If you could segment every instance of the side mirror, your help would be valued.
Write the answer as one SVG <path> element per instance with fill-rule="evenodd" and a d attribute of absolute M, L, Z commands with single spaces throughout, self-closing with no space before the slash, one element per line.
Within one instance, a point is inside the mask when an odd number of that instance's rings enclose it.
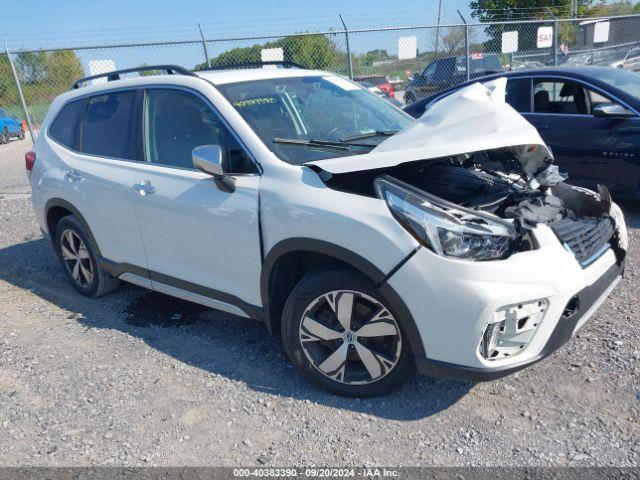
<path fill-rule="evenodd" d="M 226 191 L 231 192 L 235 191 L 235 180 L 227 175 L 224 170 L 223 161 L 223 153 L 220 145 L 204 145 L 193 148 L 192 155 L 192 160 L 195 167 L 202 172 L 211 175 L 219 186 Z"/>
<path fill-rule="evenodd" d="M 594 116 L 600 118 L 609 117 L 626 118 L 634 116 L 633 112 L 626 109 L 622 106 L 618 104 L 610 103 L 602 103 L 594 106 L 592 112 Z"/>

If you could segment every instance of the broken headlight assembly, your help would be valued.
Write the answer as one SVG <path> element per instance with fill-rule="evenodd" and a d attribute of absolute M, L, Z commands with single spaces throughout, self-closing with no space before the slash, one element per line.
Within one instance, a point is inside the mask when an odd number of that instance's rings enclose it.
<path fill-rule="evenodd" d="M 377 195 L 384 200 L 395 217 L 418 241 L 440 256 L 477 261 L 504 259 L 513 252 L 518 236 L 512 224 L 486 212 L 470 210 L 434 196 L 389 176 L 381 176 L 374 181 Z"/>

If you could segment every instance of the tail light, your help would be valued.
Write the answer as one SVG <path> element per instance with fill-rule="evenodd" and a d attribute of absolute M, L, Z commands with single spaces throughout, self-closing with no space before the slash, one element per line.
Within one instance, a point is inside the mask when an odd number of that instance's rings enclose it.
<path fill-rule="evenodd" d="M 36 160 L 36 153 L 32 151 L 28 151 L 25 155 L 25 167 L 28 172 L 32 171 Z"/>

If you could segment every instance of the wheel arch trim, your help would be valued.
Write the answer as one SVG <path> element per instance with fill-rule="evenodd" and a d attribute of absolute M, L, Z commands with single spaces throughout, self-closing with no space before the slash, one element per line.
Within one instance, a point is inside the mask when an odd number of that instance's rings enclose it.
<path fill-rule="evenodd" d="M 317 239 L 297 237 L 283 240 L 275 244 L 268 252 L 263 263 L 260 279 L 260 289 L 264 314 L 268 330 L 273 333 L 273 324 L 275 320 L 270 313 L 270 303 L 269 294 L 271 279 L 274 269 L 279 260 L 287 254 L 297 252 L 317 253 L 332 257 L 349 265 L 373 281 L 380 294 L 388 301 L 392 310 L 404 320 L 402 324 L 414 356 L 426 356 L 423 344 L 415 321 L 410 311 L 400 296 L 386 280 L 396 271 L 397 267 L 392 268 L 389 273 L 385 273 L 368 260 L 353 251 L 332 243 Z M 413 250 L 397 264 L 401 265 L 416 252 Z"/>
<path fill-rule="evenodd" d="M 48 219 L 50 210 L 55 207 L 63 208 L 71 212 L 74 217 L 78 220 L 93 244 L 97 251 L 97 255 L 101 257 L 100 248 L 96 240 L 88 223 L 80 211 L 72 204 L 64 199 L 56 198 L 52 198 L 47 201 L 45 205 L 45 220 L 47 224 L 47 230 L 49 230 Z M 48 231 L 49 235 L 53 243 L 56 232 Z"/>

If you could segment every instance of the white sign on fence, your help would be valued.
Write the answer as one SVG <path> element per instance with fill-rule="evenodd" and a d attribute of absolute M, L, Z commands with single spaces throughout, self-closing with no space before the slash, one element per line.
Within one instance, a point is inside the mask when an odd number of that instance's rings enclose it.
<path fill-rule="evenodd" d="M 518 51 L 518 31 L 511 31 L 507 32 L 502 32 L 502 53 L 512 53 Z"/>
<path fill-rule="evenodd" d="M 398 38 L 398 60 L 413 59 L 417 57 L 417 36 L 404 36 Z"/>
<path fill-rule="evenodd" d="M 284 62 L 284 53 L 282 48 L 278 47 L 279 48 L 267 48 L 261 50 L 261 58 L 262 62 Z M 272 67 L 275 68 L 275 66 Z"/>
<path fill-rule="evenodd" d="M 605 21 L 603 22 L 599 22 L 595 23 L 594 30 L 594 36 L 593 43 L 601 43 L 609 41 L 610 21 Z"/>
<path fill-rule="evenodd" d="M 100 60 L 91 60 L 88 62 L 89 76 L 97 75 L 109 72 L 116 70 L 116 64 L 114 60 L 110 59 L 104 59 Z M 96 79 L 92 81 L 93 84 L 100 83 L 107 83 L 107 77 L 101 77 L 103 78 Z"/>
<path fill-rule="evenodd" d="M 543 27 L 539 27 L 537 33 L 537 48 L 547 48 L 552 47 L 553 43 L 553 26 L 545 26 Z"/>

